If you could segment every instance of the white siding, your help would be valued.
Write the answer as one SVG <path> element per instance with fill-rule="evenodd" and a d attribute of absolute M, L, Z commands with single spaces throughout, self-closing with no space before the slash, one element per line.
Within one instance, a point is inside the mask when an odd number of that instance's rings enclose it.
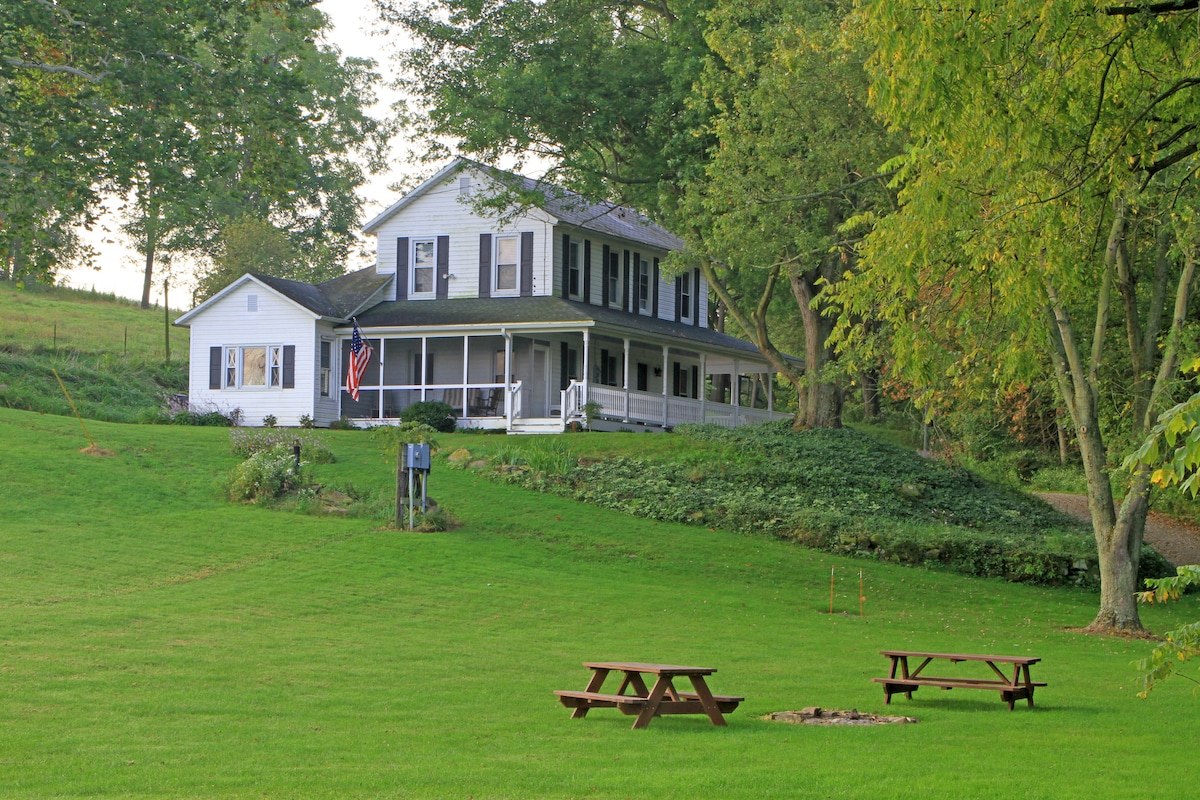
<path fill-rule="evenodd" d="M 519 217 L 502 227 L 497 226 L 496 220 L 476 214 L 471 206 L 469 197 L 460 195 L 460 175 L 456 174 L 437 186 L 432 186 L 421 196 L 386 220 L 377 230 L 377 271 L 381 274 L 395 272 L 397 267 L 397 241 L 400 237 L 419 238 L 449 237 L 449 298 L 473 298 L 479 295 L 479 258 L 480 234 L 534 233 L 533 272 L 533 295 L 550 295 L 554 292 L 551 236 L 553 231 L 548 218 L 536 211 Z"/>
<path fill-rule="evenodd" d="M 316 358 L 317 331 L 313 314 L 262 285 L 248 281 L 192 318 L 190 328 L 189 403 L 193 411 L 212 409 L 227 413 L 240 408 L 243 425 L 261 427 L 264 416 L 273 415 L 281 426 L 299 426 L 301 414 L 315 417 L 316 379 L 319 367 Z M 209 390 L 210 347 L 295 345 L 295 389 L 257 387 Z M 248 311 L 251 295 L 256 296 L 256 311 Z M 328 422 L 327 404 L 323 404 L 322 412 Z M 332 415 L 336 416 L 336 395 Z"/>

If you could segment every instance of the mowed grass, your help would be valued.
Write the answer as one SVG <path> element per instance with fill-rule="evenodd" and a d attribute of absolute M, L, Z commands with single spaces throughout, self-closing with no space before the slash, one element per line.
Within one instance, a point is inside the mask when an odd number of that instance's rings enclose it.
<path fill-rule="evenodd" d="M 107 458 L 79 452 L 87 443 L 73 419 L 0 410 L 0 797 L 758 798 L 1092 797 L 1099 788 L 1114 796 L 1151 798 L 1189 769 L 1200 730 L 1194 685 L 1175 678 L 1139 701 L 1132 664 L 1151 644 L 1075 634 L 1095 613 L 1095 594 L 1027 587 L 834 557 L 764 538 L 646 521 L 500 484 L 435 460 L 430 493 L 464 523 L 451 533 L 417 534 L 388 530 L 377 520 L 305 516 L 224 502 L 223 479 L 234 463 L 225 430 L 88 423 Z M 551 690 L 583 687 L 588 677 L 580 662 L 598 658 L 714 665 L 713 691 L 747 696 L 722 730 L 698 716 L 663 717 L 641 732 L 615 710 L 572 721 Z M 1010 712 L 993 693 L 925 689 L 886 708 L 874 677 L 885 673 L 887 647 L 1039 655 L 1037 707 Z M 386 491 L 394 474 L 366 435 L 330 432 L 339 463 L 315 468 L 318 480 Z M 918 725 L 824 728 L 766 722 L 761 715 L 809 706 L 912 714 Z M 1174 606 L 1145 608 L 1145 622 L 1160 631 L 1200 616 L 1200 602 L 1193 596 Z M 863 569 L 866 616 L 858 617 L 858 569 Z M 835 615 L 828 614 L 830 567 L 836 568 Z M 611 435 L 617 451 L 643 438 Z M 454 435 L 442 444 L 478 440 Z"/>

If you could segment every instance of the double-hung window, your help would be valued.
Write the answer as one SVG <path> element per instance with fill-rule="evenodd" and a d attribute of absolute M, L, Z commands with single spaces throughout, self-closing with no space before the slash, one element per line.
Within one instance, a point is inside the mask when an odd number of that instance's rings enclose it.
<path fill-rule="evenodd" d="M 320 397 L 329 397 L 331 392 L 332 366 L 332 342 L 324 340 L 320 342 Z"/>
<path fill-rule="evenodd" d="M 567 249 L 568 266 L 567 270 L 568 282 L 568 296 L 572 299 L 579 300 L 582 295 L 582 269 L 580 259 L 580 252 L 581 246 L 579 242 L 571 242 Z"/>
<path fill-rule="evenodd" d="M 678 277 L 680 289 L 679 294 L 680 303 L 679 314 L 680 319 L 691 319 L 691 313 L 692 299 L 691 277 L 690 273 L 685 272 Z"/>
<path fill-rule="evenodd" d="M 638 297 L 639 311 L 643 313 L 649 313 L 651 306 L 651 277 L 649 263 L 645 260 L 641 260 L 638 265 Z"/>
<path fill-rule="evenodd" d="M 611 253 L 609 263 L 606 267 L 606 279 L 608 282 L 608 296 L 610 305 L 621 308 L 622 302 L 623 287 L 621 281 L 621 272 L 619 258 L 617 253 Z"/>
<path fill-rule="evenodd" d="M 494 294 L 516 294 L 518 290 L 518 273 L 519 239 L 518 235 L 500 235 L 496 237 Z"/>
<path fill-rule="evenodd" d="M 412 294 L 432 296 L 436 289 L 435 275 L 436 261 L 436 243 L 434 239 L 413 239 L 412 268 Z"/>

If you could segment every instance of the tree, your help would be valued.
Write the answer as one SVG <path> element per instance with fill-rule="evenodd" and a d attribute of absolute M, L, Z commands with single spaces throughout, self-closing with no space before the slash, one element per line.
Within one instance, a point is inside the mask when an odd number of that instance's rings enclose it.
<path fill-rule="evenodd" d="M 226 224 L 221 230 L 219 246 L 212 257 L 212 267 L 200 276 L 197 285 L 197 300 L 202 301 L 211 297 L 245 273 L 265 274 L 315 284 L 341 275 L 341 269 L 311 262 L 285 232 L 266 221 L 250 215 L 245 215 Z"/>
<path fill-rule="evenodd" d="M 584 0 L 434 0 L 415 7 L 377 0 L 386 19 L 411 31 L 418 44 L 400 53 L 405 89 L 425 110 L 418 127 L 435 157 L 445 156 L 447 140 L 462 152 L 485 161 L 539 157 L 553 162 L 549 178 L 586 197 L 610 199 L 640 208 L 687 240 L 688 250 L 679 260 L 701 265 L 726 310 L 779 371 L 797 384 L 811 387 L 797 423 L 818 426 L 840 424 L 840 396 L 825 342 L 828 327 L 818 282 L 839 276 L 854 252 L 837 228 L 848 215 L 860 214 L 886 193 L 867 173 L 887 137 L 854 94 L 866 91 L 859 59 L 836 41 L 843 4 L 818 2 L 741 3 L 734 0 L 671 0 L 661 3 Z M 768 330 L 768 313 L 781 282 L 789 288 L 805 322 L 808 357 L 805 380 L 778 348 Z"/>
<path fill-rule="evenodd" d="M 50 132 L 37 143 L 50 154 L 29 161 L 23 177 L 50 187 L 46 197 L 73 213 L 29 218 L 26 230 L 63 218 L 76 221 L 94 207 L 100 190 L 130 199 L 127 227 L 146 260 L 143 305 L 147 305 L 158 252 L 211 253 L 224 222 L 250 212 L 307 241 L 312 261 L 339 262 L 349 247 L 360 209 L 354 190 L 364 177 L 353 156 L 361 151 L 376 166 L 389 129 L 364 113 L 375 77 L 368 59 L 346 58 L 319 42 L 328 21 L 311 0 L 184 0 L 165 6 L 151 0 L 124 0 L 119 10 L 103 0 L 27 0 L 0 6 L 0 96 L 16 94 L 25 100 L 18 115 L 0 112 L 0 137 L 23 141 L 12 120 L 32 119 Z"/>
<path fill-rule="evenodd" d="M 1144 434 L 1170 395 L 1192 293 L 1200 234 L 1195 216 L 1200 120 L 1195 7 L 1100 7 L 1091 2 L 915 7 L 897 0 L 876 0 L 864 6 L 860 23 L 877 48 L 870 63 L 873 104 L 890 125 L 905 128 L 911 138 L 905 155 L 898 160 L 901 210 L 880 221 L 863 244 L 864 270 L 838 290 L 848 308 L 882 314 L 897 336 L 892 348 L 899 367 L 922 379 L 921 355 L 933 352 L 960 371 L 985 370 L 997 379 L 1014 380 L 1043 354 L 1052 365 L 1060 397 L 1070 414 L 1083 460 L 1102 579 L 1100 606 L 1091 631 L 1139 633 L 1142 629 L 1134 597 L 1151 470 L 1139 465 L 1127 476 L 1120 505 L 1113 499 L 1108 447 Z M 846 323 L 848 342 L 858 334 Z"/>
<path fill-rule="evenodd" d="M 842 391 L 830 336 L 838 309 L 830 303 L 828 289 L 855 268 L 857 229 L 847 229 L 849 219 L 885 213 L 892 200 L 875 167 L 898 152 L 897 138 L 880 126 L 866 104 L 865 52 L 841 29 L 845 11 L 838 3 L 758 2 L 722 4 L 710 13 L 706 39 L 713 53 L 695 90 L 713 109 L 708 127 L 714 140 L 703 168 L 684 182 L 684 201 L 675 221 L 700 253 L 711 285 L 751 340 L 801 392 L 796 427 L 838 427 L 841 422 Z M 786 312 L 802 320 L 805 361 L 801 372 L 772 343 L 768 313 L 777 283 L 783 283 L 793 300 Z"/>

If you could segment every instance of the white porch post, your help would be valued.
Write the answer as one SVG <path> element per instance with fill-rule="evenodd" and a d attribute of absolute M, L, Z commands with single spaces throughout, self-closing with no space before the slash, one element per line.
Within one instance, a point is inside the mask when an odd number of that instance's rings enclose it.
<path fill-rule="evenodd" d="M 512 387 L 511 379 L 512 375 L 512 337 L 510 331 L 504 330 L 503 333 L 505 341 L 505 371 L 503 376 L 504 380 L 504 388 L 506 428 L 511 430 L 512 424 L 512 399 L 511 395 Z"/>
<path fill-rule="evenodd" d="M 420 387 L 420 398 L 423 403 L 426 399 L 427 389 L 428 362 L 427 341 L 427 336 L 421 336 L 421 343 Z"/>
<path fill-rule="evenodd" d="M 707 377 L 706 354 L 701 351 L 700 358 L 700 384 L 699 388 L 700 418 L 701 423 L 706 423 L 706 395 Z"/>
<path fill-rule="evenodd" d="M 464 343 L 462 373 L 462 380 L 463 388 L 461 401 L 462 403 L 460 410 L 462 416 L 467 416 L 468 400 L 468 390 L 467 386 L 468 380 L 469 348 L 469 335 L 464 334 Z"/>
<path fill-rule="evenodd" d="M 630 397 L 629 376 L 631 345 L 631 340 L 627 337 L 623 339 L 623 347 L 624 351 L 623 360 L 623 382 L 624 398 L 623 421 L 628 422 L 629 420 Z"/>
<path fill-rule="evenodd" d="M 386 344 L 386 339 L 381 335 L 379 341 L 379 382 L 377 419 L 384 419 L 385 396 L 384 383 L 384 367 Z"/>
<path fill-rule="evenodd" d="M 668 390 L 670 377 L 669 368 L 669 355 L 670 349 L 669 345 L 663 345 L 663 395 L 662 404 L 663 408 L 662 419 L 662 424 L 664 428 L 668 426 L 669 419 L 669 407 Z"/>
<path fill-rule="evenodd" d="M 741 374 L 738 360 L 735 356 L 733 363 L 733 384 L 731 394 L 733 427 L 739 426 L 740 384 Z"/>
<path fill-rule="evenodd" d="M 583 336 L 582 370 L 583 390 L 583 404 L 587 404 L 590 400 L 590 329 L 584 328 L 582 332 Z"/>
<path fill-rule="evenodd" d="M 773 420 L 775 411 L 774 408 L 773 387 L 774 381 L 774 371 L 767 371 L 767 378 L 768 408 L 767 420 Z"/>

